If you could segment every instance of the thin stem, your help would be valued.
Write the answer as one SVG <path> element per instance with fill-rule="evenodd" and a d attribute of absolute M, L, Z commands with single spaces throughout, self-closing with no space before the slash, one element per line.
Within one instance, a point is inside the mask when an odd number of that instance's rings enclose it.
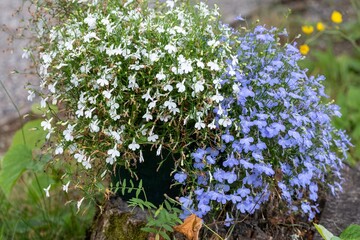
<path fill-rule="evenodd" d="M 12 104 L 16 110 L 20 121 L 22 126 L 23 124 L 23 123 L 20 111 L 14 101 L 7 89 L 1 80 L 0 79 L 0 83 L 4 90 L 6 94 L 9 98 Z M 21 128 L 22 136 L 24 144 L 25 146 L 26 144 L 26 140 L 24 130 L 21 126 Z"/>
<path fill-rule="evenodd" d="M 338 34 L 344 39 L 351 43 L 354 48 L 360 53 L 360 48 L 357 44 L 355 40 L 351 38 L 347 35 L 341 31 L 337 30 L 331 30 L 333 31 L 328 31 L 326 32 L 333 35 Z"/>

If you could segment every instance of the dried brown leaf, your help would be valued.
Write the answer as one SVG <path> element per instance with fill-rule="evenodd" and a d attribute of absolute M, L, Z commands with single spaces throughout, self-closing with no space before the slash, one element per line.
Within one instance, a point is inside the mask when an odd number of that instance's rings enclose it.
<path fill-rule="evenodd" d="M 187 239 L 188 240 L 198 240 L 199 238 L 199 232 L 202 226 L 202 219 L 198 217 L 194 214 L 193 214 L 189 216 L 184 220 L 183 224 L 179 225 L 173 227 L 175 231 L 179 232 L 185 235 Z"/>

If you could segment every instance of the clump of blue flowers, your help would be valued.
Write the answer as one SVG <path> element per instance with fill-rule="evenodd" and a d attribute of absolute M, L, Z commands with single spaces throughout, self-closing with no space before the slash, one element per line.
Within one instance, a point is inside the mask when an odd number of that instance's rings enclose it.
<path fill-rule="evenodd" d="M 331 117 L 340 117 L 339 106 L 322 101 L 326 97 L 322 83 L 324 76 L 308 77 L 305 70 L 300 68 L 298 62 L 302 57 L 295 45 L 288 43 L 283 45 L 279 43 L 279 36 L 283 34 L 274 28 L 269 30 L 262 26 L 257 26 L 254 30 L 238 36 L 233 45 L 233 55 L 226 60 L 227 71 L 218 82 L 213 83 L 218 85 L 219 101 L 214 103 L 214 121 L 215 127 L 213 141 L 205 143 L 191 154 L 192 158 L 191 166 L 187 165 L 174 178 L 185 186 L 187 195 L 180 199 L 186 212 L 190 210 L 195 211 L 200 218 L 220 206 L 221 211 L 227 208 L 225 224 L 229 224 L 241 213 L 253 213 L 272 197 L 287 204 L 291 212 L 305 214 L 312 220 L 318 210 L 317 202 L 320 186 L 329 187 L 333 193 L 341 187 L 341 176 L 340 171 L 350 143 L 345 133 L 334 128 L 331 123 Z"/>

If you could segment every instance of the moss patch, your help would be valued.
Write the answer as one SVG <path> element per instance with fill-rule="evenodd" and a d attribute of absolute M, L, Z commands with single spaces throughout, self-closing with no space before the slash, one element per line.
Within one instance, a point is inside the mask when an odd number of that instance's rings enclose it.
<path fill-rule="evenodd" d="M 145 226 L 145 222 L 136 222 L 129 220 L 133 214 L 129 213 L 123 213 L 119 216 L 120 215 L 112 215 L 110 216 L 108 226 L 105 232 L 106 239 L 111 240 L 142 240 L 147 239 L 147 235 L 149 235 L 145 232 L 141 231 L 141 228 Z"/>

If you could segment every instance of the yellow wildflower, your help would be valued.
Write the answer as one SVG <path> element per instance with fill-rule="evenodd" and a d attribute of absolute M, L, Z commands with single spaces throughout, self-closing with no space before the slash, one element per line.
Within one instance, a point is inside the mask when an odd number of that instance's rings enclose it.
<path fill-rule="evenodd" d="M 299 49 L 301 54 L 306 55 L 307 55 L 310 49 L 308 45 L 306 44 L 302 44 L 304 45 L 301 45 Z"/>
<path fill-rule="evenodd" d="M 309 25 L 306 25 L 302 26 L 302 31 L 306 34 L 311 34 L 314 30 L 313 26 Z"/>
<path fill-rule="evenodd" d="M 335 23 L 340 23 L 344 20 L 342 20 L 342 15 L 341 13 L 337 11 L 333 11 L 331 16 L 331 20 Z"/>
<path fill-rule="evenodd" d="M 316 26 L 317 30 L 320 31 L 324 31 L 325 30 L 325 26 L 322 22 L 318 22 Z"/>

